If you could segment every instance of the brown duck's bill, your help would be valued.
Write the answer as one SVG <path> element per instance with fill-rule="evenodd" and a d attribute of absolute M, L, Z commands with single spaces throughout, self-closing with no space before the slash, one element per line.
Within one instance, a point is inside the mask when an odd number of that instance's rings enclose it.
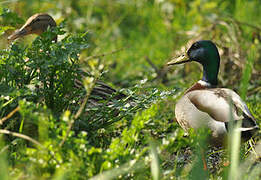
<path fill-rule="evenodd" d="M 12 41 L 16 39 L 26 35 L 27 34 L 27 30 L 25 29 L 18 29 L 20 30 L 16 30 L 13 34 L 8 37 L 8 40 L 12 40 Z"/>
<path fill-rule="evenodd" d="M 182 55 L 178 57 L 173 59 L 167 63 L 168 66 L 173 65 L 185 63 L 191 61 L 187 54 L 183 54 L 185 55 Z"/>

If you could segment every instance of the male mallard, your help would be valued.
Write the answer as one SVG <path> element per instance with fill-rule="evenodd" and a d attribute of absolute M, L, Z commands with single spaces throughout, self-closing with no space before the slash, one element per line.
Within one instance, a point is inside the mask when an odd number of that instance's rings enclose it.
<path fill-rule="evenodd" d="M 216 88 L 218 82 L 217 78 L 220 64 L 220 58 L 218 50 L 216 46 L 212 41 L 206 40 L 202 40 L 194 43 L 189 49 L 186 54 L 178 58 L 167 63 L 167 65 L 172 65 L 195 61 L 200 63 L 203 67 L 203 78 L 186 91 L 184 95 L 177 103 L 175 109 L 175 115 L 178 122 L 183 129 L 187 130 L 190 128 L 196 129 L 204 126 L 210 129 L 216 144 L 222 143 L 228 131 L 228 122 L 232 119 L 233 121 L 242 120 L 242 126 L 240 129 L 242 133 L 242 138 L 247 140 L 253 136 L 253 135 L 258 129 L 255 118 L 253 116 L 246 105 L 237 93 L 230 89 L 224 88 Z"/>

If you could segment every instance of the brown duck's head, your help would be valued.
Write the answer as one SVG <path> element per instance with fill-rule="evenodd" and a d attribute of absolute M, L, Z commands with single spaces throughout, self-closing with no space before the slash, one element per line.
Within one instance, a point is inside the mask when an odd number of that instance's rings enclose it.
<path fill-rule="evenodd" d="M 39 13 L 30 17 L 22 27 L 14 32 L 13 34 L 8 37 L 9 38 L 7 39 L 12 41 L 18 38 L 31 34 L 35 34 L 39 35 L 46 31 L 48 27 L 55 27 L 56 25 L 56 23 L 53 18 L 49 15 L 45 13 Z M 53 38 L 56 40 L 57 38 L 58 37 Z"/>

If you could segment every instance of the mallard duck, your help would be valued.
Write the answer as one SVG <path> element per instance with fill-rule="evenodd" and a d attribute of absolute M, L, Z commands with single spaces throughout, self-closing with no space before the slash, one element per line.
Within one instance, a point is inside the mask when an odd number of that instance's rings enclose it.
<path fill-rule="evenodd" d="M 23 26 L 19 29 L 15 31 L 12 35 L 7 38 L 10 40 L 14 40 L 30 34 L 35 34 L 40 35 L 47 30 L 48 27 L 56 27 L 56 23 L 53 18 L 49 15 L 45 13 L 37 13 L 29 18 Z M 55 40 L 57 38 L 56 36 Z"/>
<path fill-rule="evenodd" d="M 9 40 L 14 41 L 14 40 L 31 34 L 35 34 L 40 35 L 47 30 L 48 27 L 52 28 L 57 26 L 55 21 L 49 14 L 45 13 L 37 13 L 30 17 L 22 27 L 14 32 L 13 34 L 8 37 Z M 111 98 L 112 94 L 115 94 L 117 91 L 108 85 L 100 81 L 97 81 L 95 86 L 92 91 L 92 96 L 93 95 L 100 98 L 105 99 Z M 83 86 L 80 79 L 75 79 L 75 86 L 78 88 Z M 117 96 L 114 96 L 114 98 L 119 99 L 126 97 L 123 93 L 117 93 Z M 89 100 L 91 104 L 96 104 L 96 100 L 91 96 Z M 82 72 L 82 76 L 84 76 L 89 75 L 84 72 Z M 54 37 L 54 40 L 57 41 L 57 37 L 58 36 Z"/>
<path fill-rule="evenodd" d="M 242 139 L 247 140 L 251 138 L 255 132 L 259 129 L 255 119 L 244 102 L 237 93 L 230 89 L 224 88 L 217 88 L 219 67 L 220 63 L 220 58 L 218 50 L 215 44 L 209 40 L 202 40 L 194 43 L 189 49 L 186 54 L 167 63 L 168 66 L 195 61 L 199 63 L 203 66 L 203 78 L 197 82 L 185 92 L 185 94 L 178 101 L 175 108 L 175 113 L 176 119 L 179 124 L 184 130 L 188 130 L 190 128 L 197 129 L 201 127 L 205 127 L 209 128 L 217 144 L 223 143 L 224 139 L 228 132 L 228 124 L 231 120 L 235 122 L 242 119 L 242 127 L 240 127 Z"/>

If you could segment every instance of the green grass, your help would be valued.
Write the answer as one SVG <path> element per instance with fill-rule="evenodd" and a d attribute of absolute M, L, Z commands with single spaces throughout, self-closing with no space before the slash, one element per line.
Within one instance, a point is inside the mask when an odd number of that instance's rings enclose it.
<path fill-rule="evenodd" d="M 255 138 L 239 147 L 236 138 L 232 140 L 228 149 L 215 149 L 208 147 L 205 139 L 206 131 L 196 133 L 191 131 L 188 137 L 174 120 L 174 112 L 175 104 L 185 90 L 201 77 L 201 70 L 197 63 L 165 69 L 165 65 L 169 58 L 180 55 L 193 42 L 199 39 L 210 39 L 216 43 L 221 55 L 221 65 L 219 77 L 219 85 L 236 90 L 245 101 L 260 125 L 261 113 L 260 75 L 261 65 L 261 33 L 261 8 L 258 0 L 208 1 L 197 0 L 133 1 L 99 0 L 83 1 L 27 1 L 0 1 L 0 48 L 0 148 L 0 175 L 2 179 L 124 179 L 198 179 L 204 177 L 211 179 L 235 179 L 236 175 L 244 179 L 258 179 L 260 175 L 260 132 Z M 20 28 L 27 18 L 37 12 L 48 12 L 60 24 L 56 29 L 50 30 L 41 37 L 29 36 L 10 44 L 6 38 L 15 29 Z M 101 80 L 127 95 L 124 99 L 111 102 L 102 99 L 94 108 L 89 102 L 84 106 L 84 101 L 95 97 L 90 94 L 97 80 Z M 73 81 L 76 77 L 84 83 L 84 88 L 75 88 Z M 209 169 L 203 171 L 202 152 L 205 156 Z M 51 43 L 53 34 L 59 34 L 58 43 Z M 82 79 L 80 69 L 88 72 L 88 76 Z M 162 77 L 156 73 L 167 71 Z M 105 56 L 93 57 L 104 54 Z"/>

